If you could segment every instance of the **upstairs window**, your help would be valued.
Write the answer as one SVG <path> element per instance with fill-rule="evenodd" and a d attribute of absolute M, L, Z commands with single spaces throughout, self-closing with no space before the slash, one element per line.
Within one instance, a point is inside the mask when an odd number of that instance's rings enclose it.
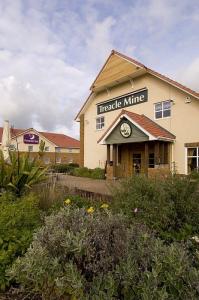
<path fill-rule="evenodd" d="M 159 102 L 155 104 L 155 119 L 157 119 L 166 118 L 171 116 L 171 102 L 172 101 L 169 100 L 165 101 Z"/>
<path fill-rule="evenodd" d="M 97 117 L 96 120 L 96 129 L 99 130 L 103 129 L 105 125 L 104 117 L 102 115 L 101 117 Z"/>
<path fill-rule="evenodd" d="M 49 146 L 46 146 L 45 148 L 45 152 L 49 152 Z"/>

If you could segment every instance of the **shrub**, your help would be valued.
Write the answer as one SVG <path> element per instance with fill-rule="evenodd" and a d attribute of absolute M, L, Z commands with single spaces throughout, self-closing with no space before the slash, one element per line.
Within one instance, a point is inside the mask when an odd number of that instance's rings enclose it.
<path fill-rule="evenodd" d="M 9 286 L 10 282 L 9 278 L 5 274 L 6 269 L 11 266 L 11 265 L 16 258 L 21 255 L 24 254 L 29 245 L 32 240 L 33 231 L 40 223 L 40 215 L 36 198 L 31 195 L 25 197 L 21 199 L 16 199 L 16 197 L 10 194 L 5 193 L 0 199 L 0 290 L 4 290 L 5 288 Z"/>
<path fill-rule="evenodd" d="M 67 187 L 56 182 L 56 180 L 51 180 L 51 181 L 34 186 L 33 190 L 32 191 L 35 195 L 37 197 L 38 201 L 39 208 L 45 211 L 49 211 L 49 212 L 55 209 L 59 209 L 62 206 L 65 199 L 68 198 L 68 189 Z"/>
<path fill-rule="evenodd" d="M 75 163 L 70 163 L 72 164 L 57 164 L 52 166 L 52 170 L 57 173 L 63 173 L 72 174 L 74 169 L 79 167 L 79 165 Z"/>
<path fill-rule="evenodd" d="M 134 177 L 122 182 L 120 186 L 113 191 L 114 198 L 113 207 L 115 211 L 122 211 L 131 218 L 132 221 L 139 221 L 156 230 L 163 238 L 170 239 L 181 239 L 198 232 L 199 230 L 199 204 L 198 181 L 192 181 L 190 177 L 185 177 L 181 178 L 176 176 L 166 178 L 163 180 L 157 180 L 151 179 L 141 176 L 134 176 Z"/>
<path fill-rule="evenodd" d="M 199 295 L 198 287 L 199 273 L 193 265 L 192 259 L 189 255 L 185 245 L 177 243 L 166 245 L 160 240 L 154 237 L 145 226 L 135 225 L 129 226 L 126 218 L 121 215 L 113 215 L 109 212 L 102 212 L 96 211 L 90 214 L 83 209 L 71 210 L 69 206 L 57 214 L 47 217 L 45 224 L 35 235 L 33 242 L 24 257 L 18 259 L 13 266 L 9 274 L 30 291 L 42 294 L 42 299 L 79 299 L 84 300 L 129 299 L 133 300 L 146 299 L 197 299 Z"/>
<path fill-rule="evenodd" d="M 96 179 L 105 179 L 105 174 L 104 169 L 99 168 L 91 169 L 90 169 L 86 167 L 82 167 L 80 168 L 75 168 L 73 172 L 72 171 L 72 175 L 80 177 L 84 177 Z"/>
<path fill-rule="evenodd" d="M 29 189 L 34 185 L 46 179 L 45 175 L 47 168 L 41 169 L 39 162 L 35 159 L 31 162 L 28 155 L 19 155 L 15 152 L 10 154 L 10 162 L 8 165 L 4 160 L 3 155 L 0 150 L 0 190 L 12 191 L 14 193 L 19 196 L 25 191 Z"/>

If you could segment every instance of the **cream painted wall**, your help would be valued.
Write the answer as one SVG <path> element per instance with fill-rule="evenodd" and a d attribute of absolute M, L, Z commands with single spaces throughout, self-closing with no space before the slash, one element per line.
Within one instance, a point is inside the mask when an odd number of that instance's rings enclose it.
<path fill-rule="evenodd" d="M 121 109 L 103 114 L 105 118 L 105 127 L 101 130 L 96 130 L 96 117 L 98 117 L 96 104 L 130 92 L 132 92 L 145 87 L 148 89 L 148 102 L 128 107 L 125 109 L 140 114 L 144 114 L 153 120 L 158 124 L 168 130 L 176 136 L 176 141 L 173 147 L 173 159 L 177 167 L 177 171 L 184 174 L 186 169 L 185 164 L 185 150 L 184 143 L 199 142 L 199 101 L 191 96 L 191 103 L 185 103 L 185 100 L 188 95 L 184 92 L 157 78 L 149 74 L 147 74 L 133 80 L 133 88 L 130 82 L 123 83 L 114 87 L 109 91 L 104 91 L 96 95 L 88 107 L 85 112 L 85 134 L 84 138 L 85 146 L 84 158 L 85 166 L 92 168 L 104 166 L 106 159 L 106 145 L 99 145 L 97 142 L 121 111 Z M 171 109 L 171 117 L 169 118 L 154 120 L 154 104 L 160 101 L 168 100 L 172 99 L 174 102 Z"/>
<path fill-rule="evenodd" d="M 31 152 L 38 152 L 39 150 L 39 144 L 30 144 L 24 144 L 23 140 L 23 136 L 24 134 L 17 136 L 17 141 L 16 138 L 15 138 L 11 140 L 11 144 L 15 146 L 16 150 L 17 148 L 17 143 L 18 145 L 18 150 L 22 152 L 28 152 L 28 146 L 33 146 L 33 151 Z M 49 147 L 49 151 L 45 151 L 48 152 L 55 152 L 55 149 L 56 145 L 49 141 L 42 135 L 33 130 L 31 130 L 25 133 L 35 134 L 39 135 L 39 143 L 40 143 L 41 140 L 45 141 L 45 147 Z M 72 148 L 73 149 L 65 148 L 60 148 L 60 152 L 58 153 L 79 153 L 80 151 L 80 149 Z"/>
<path fill-rule="evenodd" d="M 16 142 L 16 138 L 12 139 L 11 144 L 15 145 L 16 148 L 18 143 L 18 150 L 24 152 L 28 152 L 28 146 L 33 146 L 33 152 L 38 152 L 39 150 L 39 144 L 28 144 L 24 144 L 23 140 L 23 136 L 24 134 L 17 136 L 17 140 Z M 31 130 L 26 133 L 35 134 L 39 135 L 39 143 L 40 143 L 41 140 L 45 141 L 45 147 L 49 147 L 49 151 L 47 152 L 55 152 L 55 145 L 47 140 L 46 138 L 41 135 L 40 135 L 35 131 L 33 130 Z"/>

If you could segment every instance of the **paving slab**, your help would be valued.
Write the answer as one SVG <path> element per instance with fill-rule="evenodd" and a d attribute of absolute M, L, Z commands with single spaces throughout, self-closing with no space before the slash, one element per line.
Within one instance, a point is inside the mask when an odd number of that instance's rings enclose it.
<path fill-rule="evenodd" d="M 94 179 L 82 177 L 79 177 L 68 175 L 59 174 L 58 177 L 58 181 L 69 188 L 76 188 L 87 191 L 91 192 L 98 193 L 106 195 L 111 195 L 111 191 L 114 187 L 119 185 L 119 181 L 112 181 L 98 179 Z"/>

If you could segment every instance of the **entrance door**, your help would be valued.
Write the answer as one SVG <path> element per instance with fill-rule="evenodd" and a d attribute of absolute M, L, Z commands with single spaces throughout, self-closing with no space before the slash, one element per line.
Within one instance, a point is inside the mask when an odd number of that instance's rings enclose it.
<path fill-rule="evenodd" d="M 139 175 L 141 173 L 142 169 L 143 165 L 142 167 L 143 161 L 142 156 L 142 152 L 135 152 L 137 153 L 133 153 L 133 174 L 135 174 Z"/>

